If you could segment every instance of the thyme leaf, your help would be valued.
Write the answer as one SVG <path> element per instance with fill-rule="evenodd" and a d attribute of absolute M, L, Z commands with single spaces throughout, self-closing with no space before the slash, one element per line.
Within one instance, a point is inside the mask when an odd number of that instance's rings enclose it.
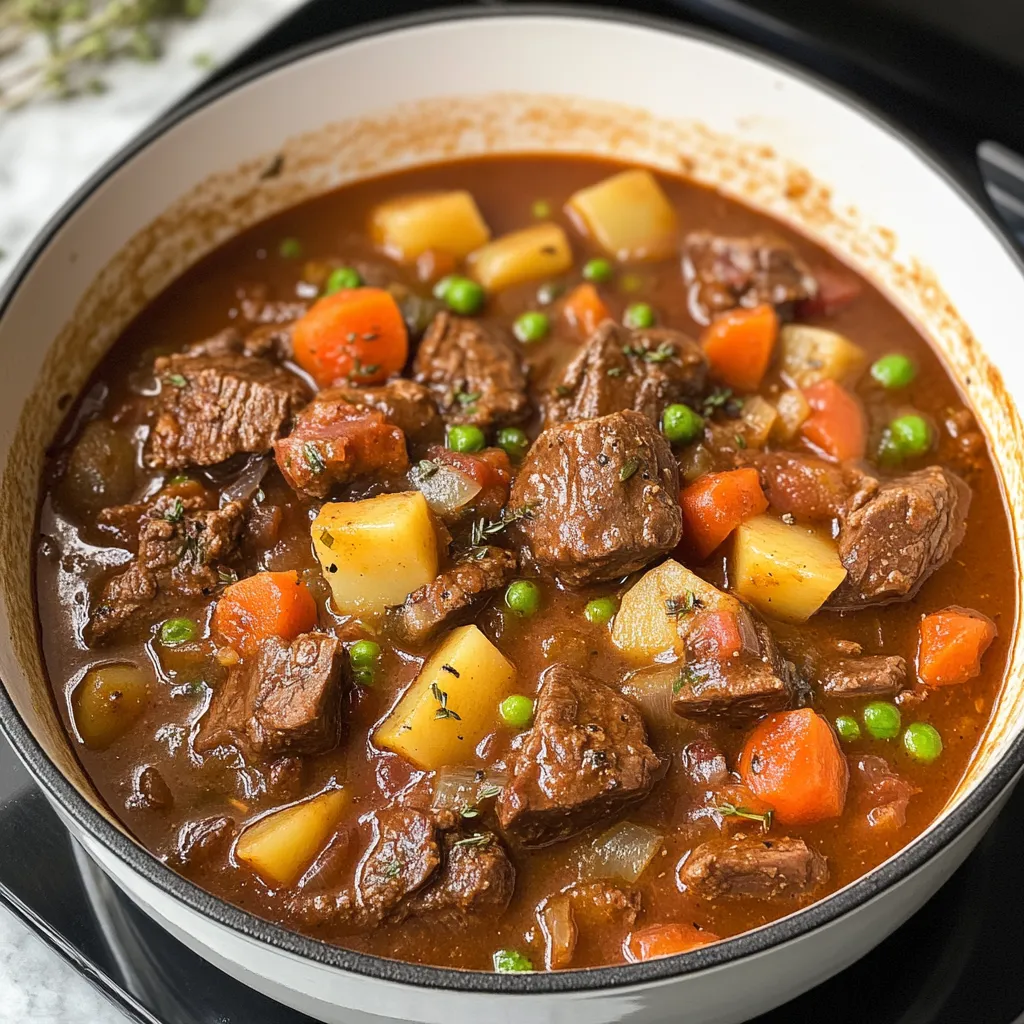
<path fill-rule="evenodd" d="M 770 831 L 774 812 L 770 809 L 761 814 L 743 806 L 737 806 L 726 801 L 716 809 L 725 817 L 736 817 L 759 822 L 764 832 Z"/>

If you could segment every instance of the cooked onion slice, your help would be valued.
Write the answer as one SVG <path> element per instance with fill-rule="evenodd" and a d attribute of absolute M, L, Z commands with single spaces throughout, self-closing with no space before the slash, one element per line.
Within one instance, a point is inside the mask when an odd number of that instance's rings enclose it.
<path fill-rule="evenodd" d="M 545 939 L 545 963 L 548 970 L 564 969 L 570 965 L 575 950 L 578 934 L 569 897 L 565 895 L 558 895 L 544 902 L 537 912 L 537 919 Z"/>
<path fill-rule="evenodd" d="M 502 773 L 478 769 L 468 766 L 453 766 L 440 769 L 434 780 L 432 806 L 435 810 L 450 810 L 460 812 L 465 808 L 474 806 L 480 801 L 497 796 L 508 782 L 508 777 Z"/>
<path fill-rule="evenodd" d="M 243 501 L 252 497 L 260 487 L 263 478 L 270 467 L 273 458 L 266 455 L 251 455 L 233 482 L 222 490 L 222 503 L 233 501 Z"/>
<path fill-rule="evenodd" d="M 470 503 L 481 492 L 481 485 L 467 474 L 453 467 L 440 465 L 435 462 L 425 461 L 414 467 L 410 473 L 410 478 L 417 489 L 423 493 L 429 507 L 437 514 L 443 516 L 455 513 Z"/>
<path fill-rule="evenodd" d="M 580 863 L 580 881 L 591 881 L 610 878 L 616 878 L 635 883 L 661 847 L 663 838 L 661 833 L 647 827 L 628 822 L 621 822 L 599 836 L 583 854 Z"/>
<path fill-rule="evenodd" d="M 652 666 L 635 672 L 629 676 L 622 687 L 624 695 L 636 701 L 646 722 L 650 727 L 667 726 L 679 721 L 673 709 L 674 686 L 679 677 L 682 666 L 679 662 Z"/>

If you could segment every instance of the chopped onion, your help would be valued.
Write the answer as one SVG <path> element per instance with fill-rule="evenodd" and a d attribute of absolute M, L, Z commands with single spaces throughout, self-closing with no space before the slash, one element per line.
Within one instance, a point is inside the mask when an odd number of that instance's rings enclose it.
<path fill-rule="evenodd" d="M 598 837 L 582 855 L 580 863 L 580 881 L 591 881 L 609 878 L 618 878 L 631 883 L 637 880 L 662 846 L 663 838 L 661 834 L 649 828 L 629 822 L 621 822 Z"/>
<path fill-rule="evenodd" d="M 453 467 L 441 465 L 435 462 L 425 461 L 412 468 L 410 478 L 414 485 L 424 496 L 431 510 L 442 516 L 456 512 L 471 502 L 481 491 L 481 485 L 467 474 Z"/>
<path fill-rule="evenodd" d="M 270 467 L 272 457 L 265 455 L 251 455 L 233 482 L 222 490 L 222 503 L 233 501 L 243 501 L 252 497 L 258 490 L 263 478 Z"/>
<path fill-rule="evenodd" d="M 674 724 L 678 719 L 673 710 L 673 700 L 674 686 L 679 677 L 681 666 L 677 663 L 650 666 L 638 671 L 629 676 L 623 686 L 623 692 L 638 704 L 645 720 L 651 726 Z"/>
<path fill-rule="evenodd" d="M 686 483 L 690 483 L 714 468 L 714 457 L 710 450 L 701 443 L 684 448 L 678 457 L 680 473 Z"/>
<path fill-rule="evenodd" d="M 569 898 L 565 894 L 548 899 L 538 910 L 537 919 L 545 939 L 545 963 L 548 970 L 564 969 L 571 963 L 575 949 L 578 934 Z"/>
<path fill-rule="evenodd" d="M 439 770 L 434 780 L 432 807 L 436 810 L 460 811 L 464 808 L 473 806 L 483 799 L 497 796 L 508 782 L 508 777 L 502 773 L 487 771 L 466 766 L 453 766 Z"/>
<path fill-rule="evenodd" d="M 762 448 L 767 441 L 779 414 L 774 406 L 759 396 L 755 395 L 745 400 L 742 413 L 742 420 L 744 424 L 744 433 L 747 446 L 751 448 Z"/>

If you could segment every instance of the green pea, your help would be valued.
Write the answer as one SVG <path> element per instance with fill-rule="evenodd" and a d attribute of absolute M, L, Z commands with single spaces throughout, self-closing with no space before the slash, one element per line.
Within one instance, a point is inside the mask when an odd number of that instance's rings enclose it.
<path fill-rule="evenodd" d="M 552 213 L 552 206 L 547 200 L 541 199 L 534 201 L 531 207 L 532 216 L 538 219 L 545 219 L 550 217 Z"/>
<path fill-rule="evenodd" d="M 176 646 L 190 641 L 195 637 L 197 629 L 195 622 L 187 617 L 180 617 L 167 620 L 160 626 L 160 642 L 166 646 Z"/>
<path fill-rule="evenodd" d="M 528 436 L 521 428 L 513 427 L 500 428 L 497 434 L 497 444 L 514 460 L 521 459 L 529 449 L 530 443 Z"/>
<path fill-rule="evenodd" d="M 375 665 L 381 653 L 381 648 L 376 642 L 369 640 L 358 640 L 349 647 L 349 657 L 353 666 L 366 667 Z"/>
<path fill-rule="evenodd" d="M 886 464 L 899 463 L 906 459 L 925 454 L 931 446 L 932 440 L 931 430 L 925 418 L 915 414 L 909 414 L 894 419 L 884 431 L 879 450 L 879 460 Z"/>
<path fill-rule="evenodd" d="M 282 240 L 279 246 L 279 254 L 282 258 L 289 259 L 297 259 L 302 255 L 303 249 L 301 242 L 297 238 L 290 237 Z"/>
<path fill-rule="evenodd" d="M 625 310 L 623 322 L 626 327 L 633 329 L 646 329 L 654 326 L 656 318 L 653 308 L 647 303 L 638 302 L 630 304 Z"/>
<path fill-rule="evenodd" d="M 912 360 L 903 354 L 893 353 L 882 357 L 873 364 L 870 371 L 872 377 L 883 387 L 887 389 L 898 389 L 906 387 L 913 381 L 916 375 L 916 368 Z"/>
<path fill-rule="evenodd" d="M 535 614 L 539 609 L 541 601 L 541 592 L 537 584 L 529 580 L 518 580 L 509 585 L 505 594 L 505 603 L 511 612 L 522 617 L 529 617 Z"/>
<path fill-rule="evenodd" d="M 550 319 L 547 314 L 539 311 L 526 311 L 517 317 L 513 325 L 513 333 L 520 342 L 527 343 L 533 343 L 543 340 L 547 335 L 550 329 Z"/>
<path fill-rule="evenodd" d="M 936 760 L 942 752 L 943 746 L 941 735 L 935 727 L 927 723 L 921 722 L 914 722 L 907 727 L 903 734 L 903 746 L 907 753 L 914 759 L 924 763 L 930 763 Z"/>
<path fill-rule="evenodd" d="M 525 695 L 513 694 L 502 700 L 499 706 L 499 713 L 505 724 L 513 728 L 524 729 L 530 725 L 534 712 L 534 701 Z"/>
<path fill-rule="evenodd" d="M 871 702 L 863 708 L 863 719 L 865 727 L 870 736 L 876 739 L 891 739 L 899 735 L 901 724 L 901 714 L 896 705 L 889 702 Z"/>
<path fill-rule="evenodd" d="M 363 286 L 363 280 L 358 271 L 350 267 L 340 267 L 333 270 L 327 279 L 324 289 L 324 295 L 330 295 L 342 290 L 357 288 Z"/>
<path fill-rule="evenodd" d="M 584 278 L 589 281 L 597 283 L 605 283 L 611 280 L 614 275 L 614 266 L 608 259 L 602 258 L 594 258 L 587 261 L 583 268 L 582 273 Z"/>
<path fill-rule="evenodd" d="M 469 453 L 478 451 L 484 448 L 486 444 L 486 437 L 481 429 L 474 425 L 467 424 L 450 426 L 447 436 L 447 447 L 455 452 Z"/>
<path fill-rule="evenodd" d="M 480 311 L 485 303 L 486 295 L 482 286 L 471 279 L 458 275 L 450 275 L 441 279 L 436 285 L 433 292 L 434 296 L 444 302 L 450 310 L 461 315 L 472 315 Z"/>
<path fill-rule="evenodd" d="M 534 968 L 531 960 L 519 951 L 512 949 L 500 949 L 493 954 L 492 960 L 495 972 L 504 973 L 531 972 Z"/>
<path fill-rule="evenodd" d="M 589 622 L 595 625 L 606 625 L 614 616 L 618 607 L 618 600 L 613 596 L 606 596 L 589 600 L 584 609 L 584 615 Z"/>
<path fill-rule="evenodd" d="M 861 736 L 861 730 L 859 725 L 854 717 L 846 715 L 840 715 L 835 720 L 835 728 L 841 740 L 849 742 L 859 739 Z"/>
<path fill-rule="evenodd" d="M 678 444 L 689 444 L 701 436 L 704 429 L 704 419 L 690 407 L 684 404 L 678 403 L 667 406 L 663 413 L 662 424 L 663 433 L 670 442 Z"/>
<path fill-rule="evenodd" d="M 552 303 L 564 293 L 565 287 L 561 283 L 553 282 L 546 282 L 538 287 L 536 294 L 537 302 L 542 305 L 548 305 Z"/>

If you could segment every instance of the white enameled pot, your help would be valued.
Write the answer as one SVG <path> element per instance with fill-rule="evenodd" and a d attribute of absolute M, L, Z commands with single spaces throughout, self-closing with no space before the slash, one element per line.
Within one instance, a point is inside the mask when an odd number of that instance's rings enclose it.
<path fill-rule="evenodd" d="M 37 650 L 31 575 L 34 511 L 44 451 L 71 396 L 129 319 L 152 297 L 217 243 L 277 210 L 351 180 L 412 164 L 488 152 L 587 152 L 609 154 L 686 174 L 798 227 L 875 281 L 926 330 L 973 404 L 998 461 L 1016 538 L 1024 515 L 1021 425 L 1011 396 L 1024 395 L 1024 370 L 1016 327 L 1024 297 L 1022 269 L 979 207 L 929 157 L 855 102 L 757 55 L 675 27 L 598 14 L 518 8 L 498 14 L 437 14 L 428 21 L 380 27 L 324 43 L 229 85 L 148 133 L 103 170 L 52 223 L 16 272 L 0 305 L 0 461 L 0 620 L 6 641 L 0 648 L 0 717 L 6 732 L 76 837 L 135 901 L 198 953 L 269 996 L 327 1022 L 366 1022 L 388 1018 L 444 1024 L 495 1022 L 736 1022 L 794 996 L 855 960 L 900 924 L 936 890 L 973 847 L 1007 795 L 1024 760 L 1021 640 L 1015 635 L 1006 687 L 974 765 L 941 817 L 914 843 L 865 877 L 825 900 L 764 928 L 699 951 L 646 964 L 556 974 L 496 975 L 455 972 L 385 961 L 316 943 L 243 913 L 176 876 L 121 831 L 84 778 L 53 708 Z"/>

